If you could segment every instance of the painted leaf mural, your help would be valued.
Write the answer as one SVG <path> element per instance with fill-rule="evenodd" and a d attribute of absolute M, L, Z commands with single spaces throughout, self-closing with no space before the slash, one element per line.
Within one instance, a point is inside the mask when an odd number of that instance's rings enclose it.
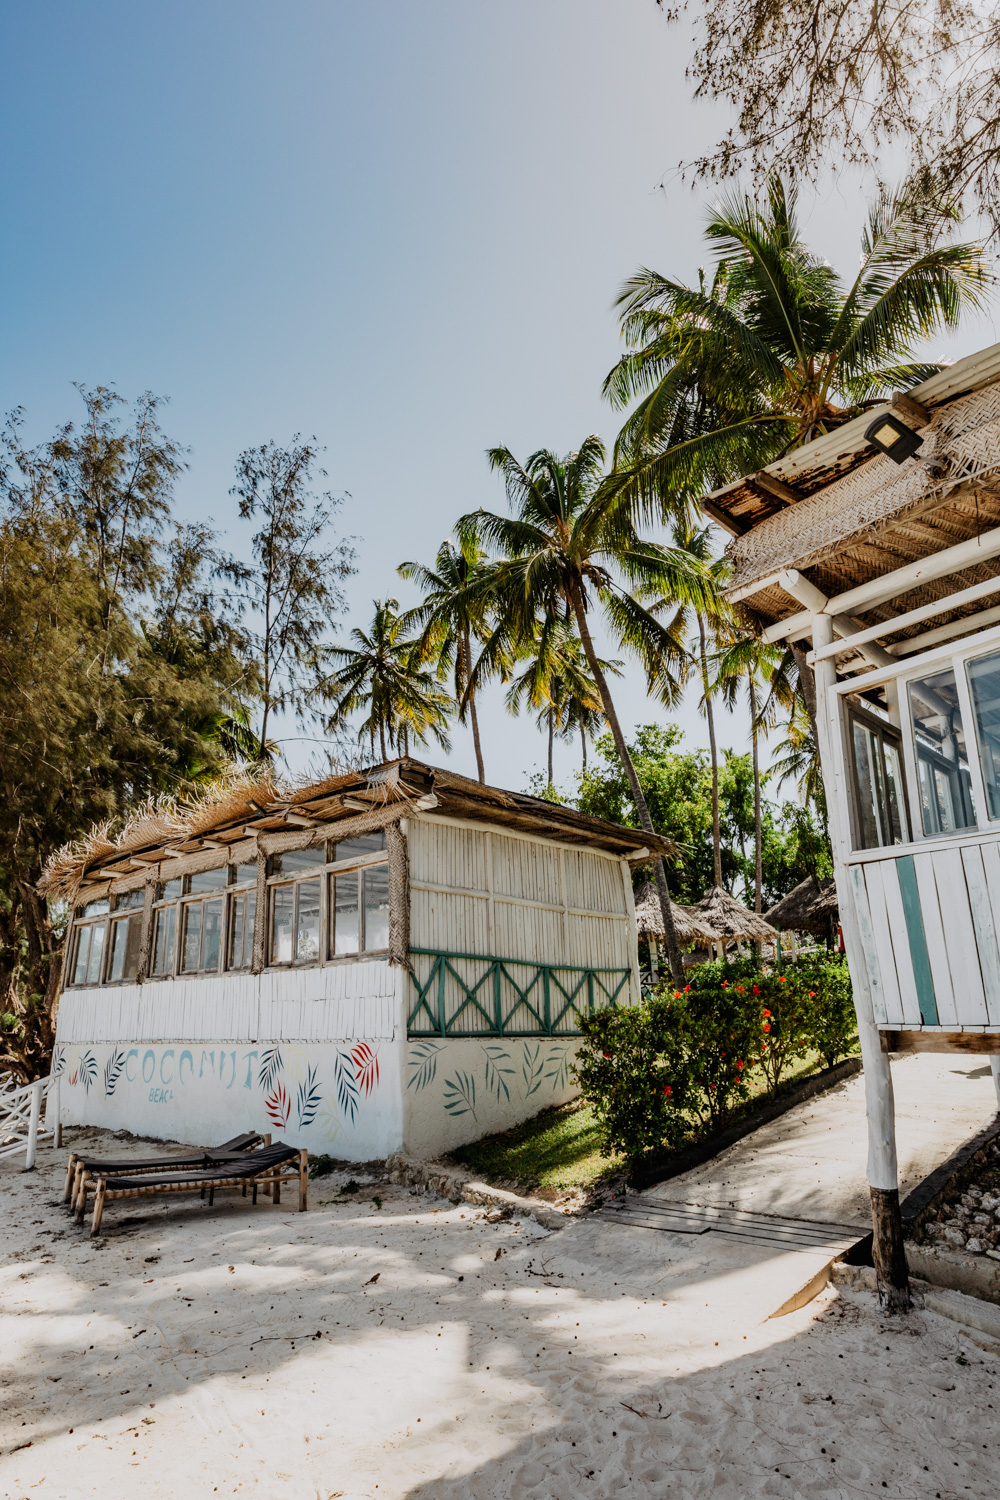
<path fill-rule="evenodd" d="M 283 1084 L 279 1080 L 265 1101 L 265 1108 L 271 1123 L 283 1130 L 287 1125 L 291 1109 L 291 1099 Z"/>
<path fill-rule="evenodd" d="M 115 1090 L 124 1068 L 126 1056 L 124 1050 L 115 1047 L 105 1066 L 104 1073 L 104 1087 L 106 1096 L 110 1098 L 114 1095 Z"/>
<path fill-rule="evenodd" d="M 316 1081 L 317 1069 L 313 1066 L 309 1066 L 305 1081 L 298 1084 L 297 1097 L 297 1111 L 299 1128 L 303 1128 L 311 1124 L 315 1118 L 321 1099 L 321 1091 Z"/>
<path fill-rule="evenodd" d="M 413 1088 L 415 1092 L 420 1092 L 435 1080 L 439 1053 L 442 1045 L 432 1041 L 423 1041 L 410 1046 L 408 1064 L 410 1075 L 407 1082 L 407 1089 Z"/>
<path fill-rule="evenodd" d="M 546 1061 L 545 1079 L 551 1082 L 553 1091 L 559 1090 L 568 1086 L 570 1077 L 569 1068 L 570 1060 L 568 1052 L 560 1047 L 551 1051 Z"/>
<path fill-rule="evenodd" d="M 338 1101 L 342 1112 L 354 1125 L 359 1104 L 359 1091 L 355 1075 L 353 1058 L 350 1052 L 338 1050 L 335 1055 L 334 1068 L 335 1083 Z"/>
<path fill-rule="evenodd" d="M 506 1048 L 498 1044 L 486 1044 L 484 1048 L 485 1061 L 484 1066 L 485 1082 L 487 1090 L 495 1095 L 498 1101 L 502 1098 L 509 1101 L 510 1093 L 507 1077 L 513 1077 L 515 1070 L 513 1066 L 507 1066 L 511 1061 L 510 1053 Z"/>
<path fill-rule="evenodd" d="M 368 1044 L 363 1042 L 351 1049 L 351 1055 L 354 1066 L 355 1078 L 363 1094 L 368 1097 L 379 1083 L 378 1054 Z"/>
<path fill-rule="evenodd" d="M 81 1059 L 79 1066 L 79 1077 L 87 1093 L 98 1077 L 98 1066 L 96 1058 L 92 1051 L 88 1049 Z"/>
<path fill-rule="evenodd" d="M 529 1043 L 525 1045 L 522 1063 L 522 1073 L 525 1089 L 524 1097 L 528 1100 L 541 1086 L 544 1074 L 544 1065 L 541 1059 L 541 1043 L 537 1043 L 533 1050 Z"/>
<path fill-rule="evenodd" d="M 258 1069 L 258 1082 L 260 1089 L 266 1093 L 271 1090 L 283 1068 L 283 1062 L 280 1048 L 275 1047 L 264 1050 L 261 1054 Z"/>
<path fill-rule="evenodd" d="M 65 1073 L 66 1067 L 66 1059 L 65 1050 L 61 1045 L 56 1045 L 53 1052 L 51 1068 L 51 1075 L 54 1077 L 60 1077 Z"/>
<path fill-rule="evenodd" d="M 476 1089 L 474 1077 L 460 1070 L 451 1078 L 444 1084 L 444 1107 L 454 1118 L 468 1113 L 472 1115 L 473 1119 L 477 1119 L 475 1107 Z"/>

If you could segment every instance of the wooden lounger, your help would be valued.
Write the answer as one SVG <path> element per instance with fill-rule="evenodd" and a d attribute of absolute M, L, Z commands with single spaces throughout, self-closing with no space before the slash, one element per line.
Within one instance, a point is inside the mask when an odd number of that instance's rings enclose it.
<path fill-rule="evenodd" d="M 63 1201 L 75 1204 L 82 1172 L 87 1171 L 104 1176 L 125 1174 L 132 1175 L 149 1172 L 165 1172 L 206 1165 L 209 1158 L 224 1154 L 241 1153 L 251 1150 L 262 1142 L 269 1142 L 270 1136 L 263 1136 L 256 1132 L 246 1132 L 217 1147 L 200 1149 L 184 1155 L 164 1156 L 158 1158 L 113 1160 L 105 1158 L 89 1158 L 71 1151 L 68 1162 Z"/>
<path fill-rule="evenodd" d="M 298 1183 L 300 1212 L 308 1209 L 308 1152 L 276 1143 L 211 1165 L 166 1173 L 139 1174 L 134 1176 L 85 1174 L 78 1199 L 76 1216 L 78 1223 L 85 1217 L 87 1193 L 93 1192 L 95 1200 L 91 1236 L 99 1234 L 105 1203 L 114 1199 L 198 1191 L 203 1195 L 208 1190 L 210 1204 L 214 1202 L 215 1191 L 225 1188 L 241 1188 L 245 1198 L 247 1186 L 252 1186 L 252 1201 L 256 1205 L 258 1188 L 262 1187 L 275 1204 L 280 1204 L 281 1183 Z"/>

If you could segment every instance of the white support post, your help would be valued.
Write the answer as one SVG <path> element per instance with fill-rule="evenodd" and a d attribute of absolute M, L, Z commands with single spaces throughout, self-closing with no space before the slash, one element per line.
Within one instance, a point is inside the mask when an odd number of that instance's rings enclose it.
<path fill-rule="evenodd" d="M 25 1172 L 34 1169 L 37 1150 L 37 1141 L 40 1118 L 43 1084 L 40 1080 L 30 1086 L 31 1094 L 26 1153 Z"/>
<path fill-rule="evenodd" d="M 1000 1112 L 1000 1055 L 993 1054 L 990 1059 L 991 1070 L 998 1100 L 998 1112 Z"/>
<path fill-rule="evenodd" d="M 868 1178 L 872 1203 L 874 1259 L 882 1304 L 890 1311 L 905 1311 L 911 1304 L 899 1206 L 893 1087 L 888 1055 L 882 1050 L 880 1035 L 876 1025 L 850 885 L 842 861 L 850 849 L 849 812 L 843 762 L 843 746 L 834 660 L 829 657 L 817 661 L 814 667 L 820 756 L 829 815 L 839 907 L 851 976 L 862 1056 L 868 1127 Z M 822 613 L 813 619 L 813 648 L 831 645 L 834 633 L 831 616 Z"/>
<path fill-rule="evenodd" d="M 61 1130 L 61 1086 L 60 1077 L 56 1076 L 50 1083 L 46 1096 L 45 1131 L 52 1134 L 52 1144 L 54 1149 L 59 1149 L 62 1143 Z"/>

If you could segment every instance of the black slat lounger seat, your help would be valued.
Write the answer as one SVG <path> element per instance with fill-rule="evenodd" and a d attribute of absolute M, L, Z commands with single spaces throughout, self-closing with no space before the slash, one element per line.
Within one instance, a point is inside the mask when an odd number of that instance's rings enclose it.
<path fill-rule="evenodd" d="M 112 1199 L 159 1195 L 179 1192 L 208 1191 L 211 1205 L 216 1189 L 241 1186 L 245 1197 L 248 1184 L 253 1188 L 253 1201 L 256 1205 L 258 1187 L 263 1187 L 275 1204 L 279 1204 L 281 1183 L 297 1183 L 299 1190 L 299 1211 L 307 1210 L 308 1152 L 276 1143 L 247 1153 L 199 1167 L 161 1173 L 104 1176 L 87 1173 L 84 1177 L 77 1205 L 77 1218 L 80 1222 L 85 1214 L 87 1193 L 94 1192 L 95 1200 L 91 1236 L 99 1234 L 105 1203 Z"/>
<path fill-rule="evenodd" d="M 214 1148 L 201 1148 L 185 1154 L 144 1159 L 114 1159 L 87 1157 L 71 1152 L 68 1161 L 63 1202 L 72 1202 L 74 1208 L 82 1171 L 88 1171 L 98 1175 L 111 1175 L 169 1171 L 207 1164 L 207 1160 L 222 1154 L 243 1153 L 252 1149 L 267 1138 L 256 1132 L 245 1132 Z"/>

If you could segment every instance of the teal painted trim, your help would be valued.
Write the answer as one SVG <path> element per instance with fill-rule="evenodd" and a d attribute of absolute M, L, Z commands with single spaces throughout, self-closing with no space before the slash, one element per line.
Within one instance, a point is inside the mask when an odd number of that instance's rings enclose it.
<path fill-rule="evenodd" d="M 901 856 L 895 863 L 906 923 L 910 954 L 922 1022 L 926 1025 L 939 1025 L 939 1020 L 934 985 L 930 965 L 913 856 Z"/>
<path fill-rule="evenodd" d="M 632 977 L 631 968 L 602 968 L 543 963 L 487 955 L 412 948 L 411 957 L 433 959 L 427 979 L 422 981 L 411 968 L 416 998 L 408 1018 L 408 1037 L 521 1037 L 542 1036 L 570 1038 L 581 1035 L 578 1023 L 581 1013 L 588 1015 L 616 1003 Z M 446 1012 L 446 989 L 448 977 L 453 978 L 463 999 L 450 1017 Z M 462 960 L 484 966 L 480 974 L 466 979 L 454 966 Z M 503 1013 L 503 988 L 504 980 L 516 998 L 506 1017 Z"/>

